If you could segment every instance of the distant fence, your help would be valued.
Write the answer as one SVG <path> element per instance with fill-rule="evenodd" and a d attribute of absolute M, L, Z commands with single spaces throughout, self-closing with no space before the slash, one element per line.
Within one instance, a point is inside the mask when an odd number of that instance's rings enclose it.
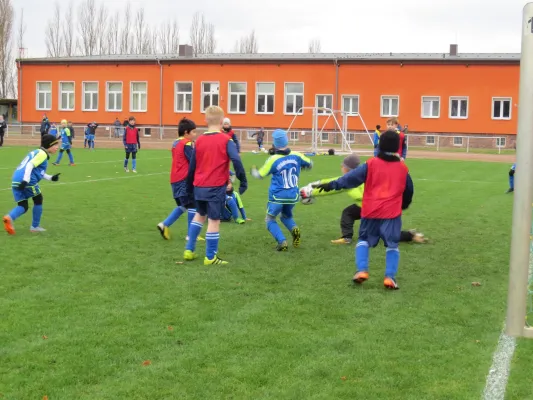
<path fill-rule="evenodd" d="M 437 151 L 463 151 L 468 153 L 476 149 L 482 149 L 493 150 L 499 153 L 504 149 L 515 149 L 515 138 L 511 136 L 494 136 L 488 134 L 484 136 L 421 133 L 407 133 L 407 139 L 408 147 Z M 139 126 L 143 140 L 172 141 L 178 136 L 176 126 Z M 40 136 L 40 124 L 13 124 L 8 126 L 6 137 L 21 137 Z M 312 141 L 312 132 L 308 130 L 294 130 L 288 131 L 290 146 L 302 148 L 310 148 Z M 370 150 L 374 147 L 367 133 L 360 131 L 346 133 L 348 141 L 353 149 L 362 150 Z M 320 134 L 318 142 L 320 147 L 324 149 L 341 147 L 342 141 L 342 134 L 337 131 L 325 131 Z M 123 136 L 123 128 L 116 129 L 114 125 L 100 125 L 96 131 L 97 139 L 112 139 Z M 256 145 L 256 136 L 252 135 L 257 132 L 258 128 L 239 128 L 233 130 L 241 143 L 250 146 Z M 271 146 L 272 130 L 264 130 L 263 147 Z M 85 125 L 74 125 L 75 136 L 79 139 L 84 136 Z M 198 133 L 206 132 L 206 128 L 198 128 Z"/>

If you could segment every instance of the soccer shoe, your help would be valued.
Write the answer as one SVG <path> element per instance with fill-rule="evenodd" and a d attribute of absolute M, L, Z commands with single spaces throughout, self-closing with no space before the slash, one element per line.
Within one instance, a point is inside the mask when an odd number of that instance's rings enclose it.
<path fill-rule="evenodd" d="M 77 164 L 74 163 L 70 163 L 69 166 L 74 166 Z"/>
<path fill-rule="evenodd" d="M 245 220 L 241 218 L 237 218 L 235 221 L 235 223 L 240 224 L 244 224 L 246 221 Z"/>
<path fill-rule="evenodd" d="M 293 242 L 292 243 L 295 248 L 299 247 L 301 242 L 301 236 L 300 231 L 298 227 L 294 227 L 291 232 L 292 238 L 293 238 Z"/>
<path fill-rule="evenodd" d="M 396 282 L 395 279 L 389 277 L 385 277 L 384 280 L 384 287 L 387 289 L 394 290 L 398 290 L 399 288 L 399 287 Z"/>
<path fill-rule="evenodd" d="M 52 165 L 57 166 L 61 165 L 60 164 L 56 162 L 53 162 Z"/>
<path fill-rule="evenodd" d="M 10 235 L 15 235 L 15 229 L 13 223 L 13 222 L 10 216 L 7 215 L 3 217 L 3 222 L 5 231 Z"/>
<path fill-rule="evenodd" d="M 358 284 L 362 284 L 364 282 L 369 279 L 369 273 L 366 271 L 359 271 L 354 275 L 353 279 L 352 279 L 354 283 Z"/>
<path fill-rule="evenodd" d="M 126 167 L 124 168 L 125 172 L 129 173 L 129 169 Z"/>
<path fill-rule="evenodd" d="M 286 251 L 288 250 L 288 246 L 287 241 L 284 240 L 276 246 L 276 251 L 283 252 L 281 251 Z"/>
<path fill-rule="evenodd" d="M 214 259 L 210 259 L 206 257 L 204 259 L 204 264 L 205 266 L 212 265 L 223 265 L 228 264 L 228 262 L 221 259 L 216 255 L 212 258 Z"/>
<path fill-rule="evenodd" d="M 514 192 L 514 189 L 513 188 L 510 188 L 504 193 L 507 194 Z"/>
<path fill-rule="evenodd" d="M 169 228 L 162 223 L 157 224 L 157 228 L 159 231 L 162 237 L 166 240 L 170 240 L 170 235 Z"/>
<path fill-rule="evenodd" d="M 198 236 L 197 239 L 197 241 L 205 241 L 205 238 L 204 238 L 200 236 Z M 189 236 L 186 236 L 185 240 L 188 241 L 189 241 Z"/>
<path fill-rule="evenodd" d="M 138 172 L 134 169 L 132 169 L 133 174 L 134 173 L 136 173 Z"/>
<path fill-rule="evenodd" d="M 338 238 L 340 239 L 332 240 L 331 239 L 331 243 L 334 244 L 344 244 L 348 245 L 352 243 L 352 239 L 348 238 Z"/>
<path fill-rule="evenodd" d="M 189 261 L 191 261 L 197 258 L 197 254 L 189 250 L 185 250 L 184 255 L 184 260 Z"/>
<path fill-rule="evenodd" d="M 39 226 L 40 227 L 33 227 L 33 225 L 30 229 L 30 232 L 35 233 L 44 232 L 47 230 L 43 228 Z"/>

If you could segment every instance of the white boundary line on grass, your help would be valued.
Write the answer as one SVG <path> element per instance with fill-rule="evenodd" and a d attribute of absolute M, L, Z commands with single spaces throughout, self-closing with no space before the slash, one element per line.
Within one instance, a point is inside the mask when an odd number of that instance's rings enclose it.
<path fill-rule="evenodd" d="M 85 162 L 75 164 L 77 165 L 81 165 L 102 164 L 117 163 L 121 163 L 125 160 L 123 159 L 118 159 L 120 160 L 99 161 Z M 160 157 L 156 158 L 146 158 L 142 159 L 143 161 L 148 160 L 166 160 L 169 158 L 163 157 Z M 0 170 L 9 170 L 13 169 L 14 171 L 14 167 L 1 167 Z"/>

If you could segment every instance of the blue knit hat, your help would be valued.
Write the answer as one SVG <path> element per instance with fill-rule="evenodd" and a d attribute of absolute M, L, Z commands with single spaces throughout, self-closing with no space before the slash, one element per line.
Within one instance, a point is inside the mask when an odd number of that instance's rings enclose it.
<path fill-rule="evenodd" d="M 276 129 L 273 133 L 272 138 L 273 136 L 273 143 L 274 147 L 279 149 L 284 148 L 288 146 L 288 141 L 287 132 L 281 129 Z"/>

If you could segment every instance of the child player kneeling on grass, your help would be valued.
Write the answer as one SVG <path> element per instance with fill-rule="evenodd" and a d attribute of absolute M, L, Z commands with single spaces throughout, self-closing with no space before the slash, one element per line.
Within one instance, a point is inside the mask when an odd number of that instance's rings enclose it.
<path fill-rule="evenodd" d="M 12 190 L 15 201 L 17 205 L 8 215 L 3 216 L 3 222 L 6 232 L 11 235 L 15 235 L 14 221 L 27 212 L 28 208 L 28 200 L 33 198 L 33 218 L 30 232 L 41 232 L 46 231 L 40 225 L 41 218 L 43 210 L 43 198 L 39 184 L 40 180 L 45 179 L 51 181 L 59 181 L 59 173 L 53 176 L 46 174 L 46 171 L 50 155 L 56 153 L 58 149 L 58 140 L 54 135 L 44 134 L 41 140 L 41 147 L 29 153 L 19 165 L 13 175 L 12 182 Z"/>
<path fill-rule="evenodd" d="M 283 224 L 291 233 L 294 247 L 299 247 L 301 239 L 300 229 L 297 226 L 293 218 L 293 209 L 295 205 L 299 200 L 299 193 L 298 182 L 301 169 L 312 169 L 312 161 L 301 153 L 291 151 L 288 147 L 288 141 L 287 132 L 280 129 L 273 131 L 273 136 L 274 153 L 258 171 L 254 165 L 252 169 L 252 176 L 261 179 L 271 174 L 272 176 L 269 191 L 269 200 L 267 206 L 266 226 L 268 230 L 277 242 L 276 251 L 288 251 L 288 245 L 285 236 L 276 221 L 277 216 L 281 214 L 280 220 Z"/>
<path fill-rule="evenodd" d="M 356 246 L 356 267 L 357 271 L 353 278 L 354 283 L 361 284 L 369 278 L 369 247 L 376 247 L 381 238 L 386 248 L 386 266 L 384 282 L 384 286 L 389 289 L 398 289 L 396 278 L 399 262 L 399 251 L 398 246 L 400 239 L 402 222 L 401 221 L 402 210 L 407 209 L 412 200 L 414 190 L 413 183 L 406 165 L 401 160 L 398 151 L 400 144 L 400 137 L 395 131 L 387 131 L 380 136 L 378 156 L 370 159 L 364 164 L 349 172 L 337 180 L 313 186 L 321 190 L 327 191 L 353 188 L 365 183 L 361 213 L 361 219 L 358 242 Z"/>
<path fill-rule="evenodd" d="M 300 192 L 302 199 L 311 199 L 322 196 L 334 194 L 346 193 L 354 202 L 342 211 L 340 222 L 341 233 L 342 235 L 340 239 L 331 240 L 331 244 L 351 244 L 353 239 L 354 231 L 354 222 L 361 219 L 361 211 L 364 189 L 364 184 L 348 190 L 339 190 L 327 192 L 322 192 L 318 189 L 313 189 L 311 185 L 316 185 L 325 183 L 339 179 L 339 177 L 323 179 L 312 183 L 302 188 Z M 427 240 L 423 234 L 413 229 L 406 231 L 401 230 L 400 238 L 400 242 L 427 243 Z M 360 157 L 354 153 L 344 158 L 341 167 L 342 175 L 346 174 L 360 165 Z"/>
<path fill-rule="evenodd" d="M 206 236 L 206 256 L 204 260 L 204 265 L 228 264 L 218 257 L 218 252 L 220 221 L 222 210 L 225 205 L 227 184 L 229 176 L 229 162 L 232 161 L 236 175 L 240 182 L 239 192 L 241 196 L 247 189 L 247 181 L 245 172 L 235 144 L 227 134 L 221 132 L 224 113 L 220 107 L 216 106 L 206 108 L 206 122 L 209 129 L 195 141 L 195 149 L 191 158 L 189 168 L 187 180 L 187 192 L 194 195 L 196 206 L 196 213 L 189 229 L 189 237 L 184 254 L 184 260 L 189 261 L 196 259 L 195 249 L 198 236 L 201 231 L 206 219 L 208 219 L 208 224 Z"/>
<path fill-rule="evenodd" d="M 234 191 L 234 189 L 231 180 L 227 183 L 226 192 L 226 199 L 225 206 L 222 211 L 221 221 L 228 222 L 232 220 L 238 224 L 244 224 L 247 219 L 243 203 L 240 194 Z"/>
<path fill-rule="evenodd" d="M 185 212 L 188 216 L 187 233 L 196 212 L 194 205 L 194 197 L 187 193 L 187 188 L 186 181 L 188 173 L 190 160 L 194 151 L 193 143 L 196 137 L 196 124 L 191 120 L 184 118 L 179 122 L 178 129 L 179 138 L 175 140 L 172 146 L 172 163 L 170 176 L 171 186 L 176 207 L 165 220 L 157 225 L 159 231 L 165 240 L 170 240 L 169 227 L 175 223 Z"/>

